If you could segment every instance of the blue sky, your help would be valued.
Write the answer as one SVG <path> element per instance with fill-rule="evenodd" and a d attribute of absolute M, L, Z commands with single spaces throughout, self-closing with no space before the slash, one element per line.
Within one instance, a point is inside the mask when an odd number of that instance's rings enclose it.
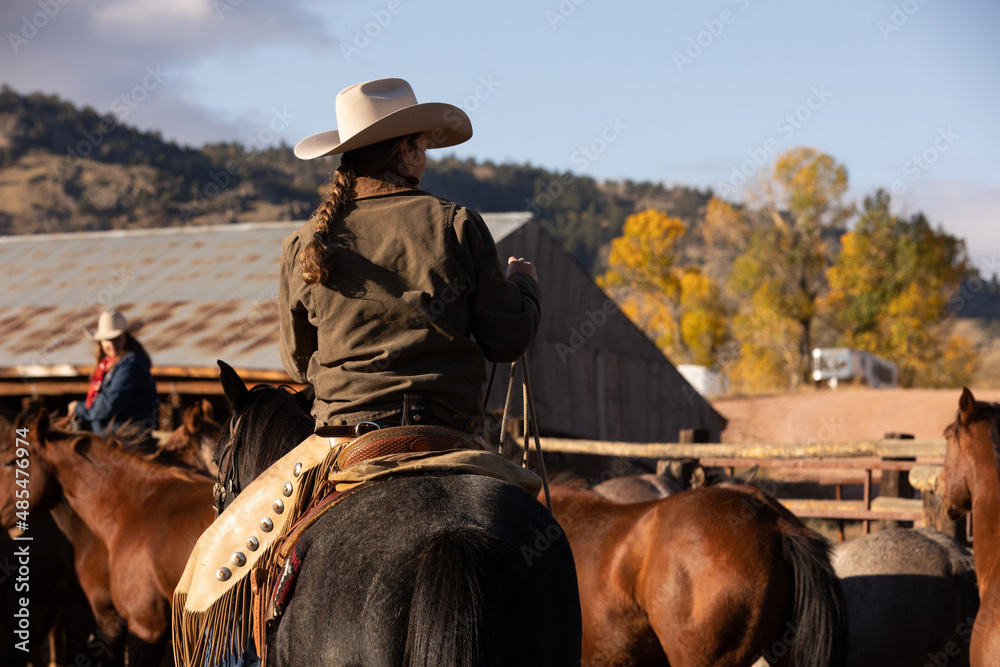
<path fill-rule="evenodd" d="M 420 101 L 446 101 L 466 109 L 476 132 L 469 143 L 447 151 L 459 156 L 522 163 L 604 179 L 654 181 L 720 189 L 741 183 L 740 170 L 754 178 L 778 151 L 805 144 L 830 153 L 849 169 L 852 198 L 895 185 L 894 202 L 900 212 L 925 211 L 935 223 L 966 239 L 972 259 L 988 273 L 1000 272 L 1000 55 L 1000 4 L 992 0 L 844 0 L 837 2 L 714 0 L 706 2 L 610 2 L 606 0 L 556 0 L 458 3 L 408 0 L 355 0 L 351 2 L 228 0 L 7 0 L 0 8 L 0 79 L 20 92 L 42 91 L 125 116 L 124 121 L 190 145 L 219 140 L 296 142 L 308 134 L 334 128 L 333 104 L 337 91 L 354 82 L 395 75 L 410 80 Z M 740 186 L 726 192 L 739 200 Z"/>

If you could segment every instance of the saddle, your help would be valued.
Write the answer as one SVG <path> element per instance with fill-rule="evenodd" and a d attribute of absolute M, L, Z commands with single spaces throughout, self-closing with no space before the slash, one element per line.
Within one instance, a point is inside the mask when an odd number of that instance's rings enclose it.
<path fill-rule="evenodd" d="M 536 496 L 542 481 L 532 472 L 513 464 L 489 449 L 478 437 L 443 426 L 402 426 L 375 430 L 356 438 L 311 436 L 271 466 L 243 491 L 198 540 L 173 596 L 173 624 L 175 660 L 182 664 L 217 664 L 230 654 L 242 654 L 252 635 L 263 662 L 266 624 L 281 611 L 273 605 L 276 589 L 289 590 L 289 581 L 281 579 L 299 538 L 321 515 L 361 485 L 401 474 L 482 474 L 514 483 Z"/>

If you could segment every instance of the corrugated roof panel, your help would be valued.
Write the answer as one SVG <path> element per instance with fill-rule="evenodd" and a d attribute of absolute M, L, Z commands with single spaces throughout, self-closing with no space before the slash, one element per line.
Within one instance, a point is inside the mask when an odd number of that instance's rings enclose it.
<path fill-rule="evenodd" d="M 299 222 L 251 223 L 217 226 L 0 237 L 0 368 L 93 364 L 94 344 L 84 334 L 84 328 L 94 326 L 100 311 L 109 306 L 120 307 L 128 319 L 146 322 L 138 336 L 157 366 L 214 367 L 218 358 L 240 368 L 280 369 L 276 294 L 282 240 L 303 224 Z M 484 214 L 495 240 L 501 240 L 531 219 L 528 213 Z"/>

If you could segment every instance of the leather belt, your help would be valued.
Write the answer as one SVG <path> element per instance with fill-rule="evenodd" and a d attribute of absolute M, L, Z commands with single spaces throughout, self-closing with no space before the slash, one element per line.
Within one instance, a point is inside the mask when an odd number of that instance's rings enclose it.
<path fill-rule="evenodd" d="M 381 427 L 373 422 L 367 421 L 363 421 L 355 425 L 326 425 L 316 428 L 315 434 L 324 437 L 348 437 L 355 438 L 371 431 L 377 430 Z"/>

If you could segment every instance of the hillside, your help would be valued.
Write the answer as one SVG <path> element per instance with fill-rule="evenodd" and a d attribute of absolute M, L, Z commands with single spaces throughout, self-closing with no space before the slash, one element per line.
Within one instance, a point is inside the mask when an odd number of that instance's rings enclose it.
<path fill-rule="evenodd" d="M 141 132 L 112 115 L 101 115 L 89 108 L 79 109 L 57 97 L 39 94 L 21 95 L 5 86 L 0 92 L 0 234 L 12 234 L 303 219 L 320 203 L 321 193 L 336 165 L 329 159 L 299 161 L 288 146 L 255 151 L 235 143 L 212 144 L 199 149 L 182 147 L 162 139 L 156 132 Z M 684 187 L 669 188 L 653 183 L 604 183 L 568 173 L 554 173 L 527 165 L 499 165 L 445 157 L 430 162 L 422 184 L 428 190 L 484 212 L 528 210 L 557 237 L 585 268 L 591 270 L 602 246 L 619 233 L 628 214 L 654 206 L 682 219 L 691 227 L 699 220 L 712 193 Z"/>
<path fill-rule="evenodd" d="M 79 109 L 57 97 L 39 94 L 22 95 L 5 86 L 0 91 L 0 234 L 23 234 L 304 219 L 317 207 L 336 164 L 332 159 L 298 160 L 287 145 L 255 151 L 236 143 L 217 143 L 198 148 L 182 147 L 162 139 L 156 132 L 141 132 L 114 115 L 102 115 L 89 108 Z M 712 192 L 645 182 L 602 182 L 567 172 L 557 173 L 531 166 L 462 160 L 447 155 L 430 161 L 422 185 L 427 190 L 484 212 L 528 211 L 563 244 L 587 272 L 603 271 L 602 254 L 631 213 L 653 208 L 682 219 L 690 232 L 703 220 Z M 985 387 L 1000 387 L 1000 286 L 992 275 L 969 283 L 949 306 L 957 318 L 954 331 L 971 340 L 980 352 L 980 367 L 975 380 Z M 698 234 L 687 234 L 682 248 L 685 262 L 700 264 L 715 280 L 724 280 L 735 256 L 730 252 L 708 252 L 697 244 Z M 832 331 L 817 323 L 816 345 L 835 344 Z"/>

